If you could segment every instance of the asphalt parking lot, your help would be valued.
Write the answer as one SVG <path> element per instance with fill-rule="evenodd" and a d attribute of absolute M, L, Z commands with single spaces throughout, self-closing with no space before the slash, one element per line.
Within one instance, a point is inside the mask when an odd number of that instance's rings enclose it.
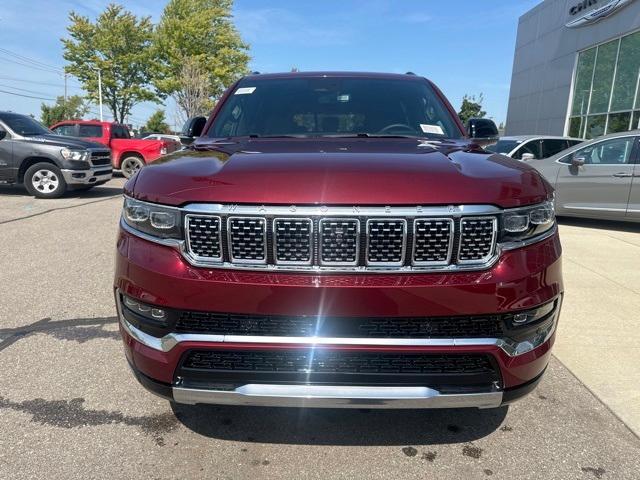
<path fill-rule="evenodd" d="M 531 396 L 513 406 L 496 410 L 390 411 L 306 410 L 200 406 L 171 408 L 168 403 L 143 391 L 128 370 L 119 339 L 111 288 L 116 227 L 120 211 L 122 178 L 88 192 L 51 201 L 35 200 L 19 190 L 0 186 L 0 242 L 4 247 L 0 275 L 0 478 L 381 478 L 638 479 L 640 468 L 640 338 L 636 324 L 640 307 L 640 228 L 628 225 L 565 221 L 561 227 L 565 253 L 566 298 L 553 360 L 541 385 Z"/>

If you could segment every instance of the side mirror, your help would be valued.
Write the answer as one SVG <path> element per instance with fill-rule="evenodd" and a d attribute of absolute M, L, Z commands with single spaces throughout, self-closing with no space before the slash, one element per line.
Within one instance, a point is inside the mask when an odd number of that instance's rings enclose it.
<path fill-rule="evenodd" d="M 579 167 L 584 165 L 585 163 L 585 158 L 581 157 L 573 157 L 571 160 L 571 165 L 574 167 Z"/>
<path fill-rule="evenodd" d="M 5 130 L 1 129 L 0 130 L 0 141 L 4 139 L 6 137 L 7 133 Z"/>
<path fill-rule="evenodd" d="M 205 125 L 207 121 L 206 117 L 201 116 L 199 117 L 193 117 L 188 119 L 182 128 L 181 135 L 187 137 L 195 138 L 201 135 Z"/>
<path fill-rule="evenodd" d="M 492 120 L 483 118 L 470 118 L 467 123 L 467 130 L 469 137 L 475 140 L 480 144 L 486 144 L 494 142 L 498 139 L 499 133 L 496 125 Z"/>
<path fill-rule="evenodd" d="M 533 160 L 536 158 L 534 154 L 530 153 L 523 153 L 521 157 L 521 160 L 524 161 L 528 161 Z"/>

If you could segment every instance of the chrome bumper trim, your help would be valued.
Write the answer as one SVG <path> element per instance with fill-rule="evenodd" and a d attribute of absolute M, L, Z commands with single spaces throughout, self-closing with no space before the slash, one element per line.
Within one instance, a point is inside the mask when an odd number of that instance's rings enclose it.
<path fill-rule="evenodd" d="M 509 356 L 514 357 L 530 352 L 550 339 L 555 330 L 558 309 L 555 314 L 553 321 L 533 338 L 523 342 L 515 342 L 511 339 L 489 338 L 446 338 L 424 339 L 382 338 L 307 337 L 255 336 L 198 334 L 187 334 L 171 333 L 160 338 L 151 336 L 137 328 L 126 320 L 122 314 L 120 301 L 116 300 L 117 310 L 121 326 L 130 336 L 147 347 L 164 352 L 169 352 L 178 344 L 184 342 L 270 344 L 282 344 L 305 345 L 313 347 L 320 346 L 354 345 L 367 346 L 392 346 L 403 347 L 410 346 L 433 347 L 497 347 L 501 349 Z"/>
<path fill-rule="evenodd" d="M 96 167 L 86 170 L 78 170 L 62 169 L 61 171 L 65 181 L 69 185 L 88 185 L 98 183 L 112 178 L 113 174 L 112 167 L 108 165 L 104 167 Z M 82 178 L 74 178 L 72 174 L 84 173 L 86 175 Z M 96 172 L 103 171 L 108 171 L 110 172 L 99 175 L 96 175 Z"/>
<path fill-rule="evenodd" d="M 210 404 L 241 405 L 283 407 L 340 408 L 377 408 L 396 409 L 409 408 L 413 409 L 426 408 L 498 408 L 502 403 L 503 393 L 498 391 L 481 393 L 443 394 L 436 390 L 426 387 L 401 387 L 294 385 L 247 384 L 230 391 L 211 390 L 176 387 L 172 388 L 174 402 L 188 404 Z"/>

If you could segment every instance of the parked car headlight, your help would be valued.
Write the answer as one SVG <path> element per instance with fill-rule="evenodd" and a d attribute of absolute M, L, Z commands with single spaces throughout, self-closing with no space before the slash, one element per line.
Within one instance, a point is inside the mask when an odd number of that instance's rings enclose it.
<path fill-rule="evenodd" d="M 158 238 L 182 239 L 181 215 L 178 209 L 140 201 L 125 197 L 123 211 L 123 218 L 127 225 L 136 230 Z"/>
<path fill-rule="evenodd" d="M 501 241 L 504 242 L 525 240 L 536 237 L 554 228 L 556 223 L 554 209 L 554 202 L 551 200 L 536 205 L 510 210 L 504 213 L 501 224 Z"/>
<path fill-rule="evenodd" d="M 62 156 L 65 160 L 85 161 L 89 161 L 91 157 L 91 152 L 87 150 L 74 150 L 67 148 L 63 148 L 60 152 Z"/>

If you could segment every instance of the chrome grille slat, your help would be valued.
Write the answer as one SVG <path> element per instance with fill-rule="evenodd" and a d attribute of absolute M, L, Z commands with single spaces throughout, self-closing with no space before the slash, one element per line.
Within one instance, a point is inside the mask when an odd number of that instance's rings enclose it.
<path fill-rule="evenodd" d="M 380 213 L 363 215 L 358 209 L 352 217 L 345 215 L 332 216 L 333 210 L 309 212 L 309 208 L 291 208 L 287 216 L 281 207 L 260 207 L 261 213 L 256 212 L 252 215 L 235 212 L 243 207 L 234 207 L 223 213 L 197 213 L 187 207 L 185 213 L 185 240 L 182 251 L 193 265 L 227 268 L 328 272 L 438 271 L 475 270 L 486 268 L 496 262 L 499 251 L 497 244 L 498 213 L 490 209 L 482 216 L 480 212 L 469 214 L 424 213 L 419 206 L 413 214 L 405 214 L 407 207 L 392 207 L 380 208 Z M 393 216 L 394 212 L 402 215 Z"/>
<path fill-rule="evenodd" d="M 492 257 L 494 252 L 497 232 L 497 221 L 496 217 L 467 217 L 461 219 L 460 226 L 460 242 L 458 250 L 458 263 L 463 264 L 477 263 L 482 264 Z"/>
<path fill-rule="evenodd" d="M 412 261 L 413 265 L 447 265 L 451 260 L 454 235 L 454 223 L 452 219 L 448 218 L 419 218 L 414 221 L 414 230 L 413 228 L 414 239 Z"/>
<path fill-rule="evenodd" d="M 367 219 L 367 250 L 366 261 L 367 265 L 379 265 L 398 266 L 404 263 L 407 235 L 407 221 L 404 219 Z"/>
<path fill-rule="evenodd" d="M 253 263 L 262 264 L 267 262 L 266 219 L 261 217 L 229 217 L 227 221 L 227 232 L 231 261 L 241 263 Z"/>
<path fill-rule="evenodd" d="M 321 265 L 357 265 L 359 253 L 360 233 L 360 222 L 358 219 L 324 218 L 319 221 L 319 253 Z"/>
<path fill-rule="evenodd" d="M 274 243 L 274 256 L 276 264 L 289 265 L 310 265 L 312 261 L 313 251 L 313 224 L 310 218 L 277 218 L 273 221 Z"/>

